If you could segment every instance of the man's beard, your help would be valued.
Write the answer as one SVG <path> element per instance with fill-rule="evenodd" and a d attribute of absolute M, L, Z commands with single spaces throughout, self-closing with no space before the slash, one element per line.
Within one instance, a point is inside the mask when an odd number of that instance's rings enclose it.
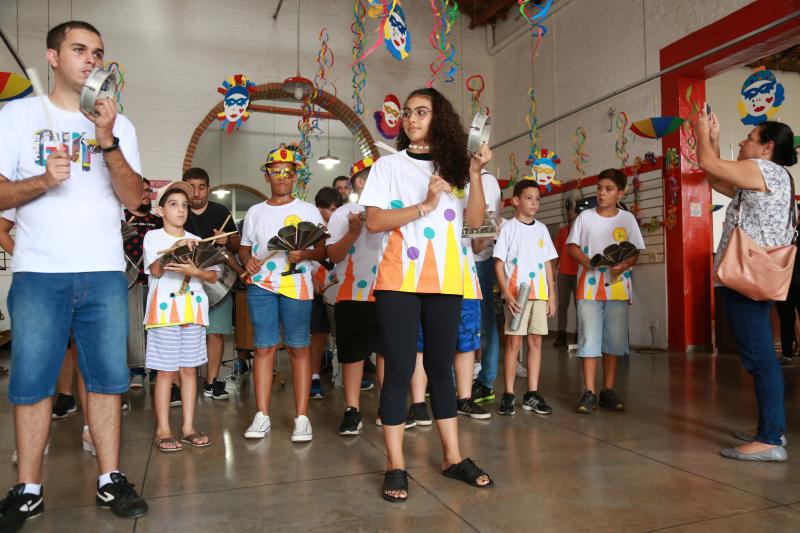
<path fill-rule="evenodd" d="M 137 212 L 145 213 L 146 214 L 150 212 L 152 208 L 152 204 L 149 202 L 145 202 L 147 203 L 143 203 L 137 208 Z"/>

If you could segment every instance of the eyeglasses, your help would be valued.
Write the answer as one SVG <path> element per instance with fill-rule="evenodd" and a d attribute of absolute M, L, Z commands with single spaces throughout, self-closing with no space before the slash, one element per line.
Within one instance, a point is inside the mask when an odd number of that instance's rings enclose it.
<path fill-rule="evenodd" d="M 412 110 L 406 108 L 402 110 L 401 117 L 403 120 L 407 120 L 411 118 L 412 114 L 415 118 L 419 119 L 423 119 L 432 111 L 428 108 L 424 107 L 419 107 Z"/>
<path fill-rule="evenodd" d="M 267 174 L 271 177 L 276 178 L 280 180 L 285 180 L 293 178 L 295 173 L 293 169 L 285 168 L 280 169 L 268 169 Z"/>

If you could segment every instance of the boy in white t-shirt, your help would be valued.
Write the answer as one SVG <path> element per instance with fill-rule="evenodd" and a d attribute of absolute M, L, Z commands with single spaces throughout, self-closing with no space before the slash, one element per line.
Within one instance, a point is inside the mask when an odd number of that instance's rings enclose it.
<path fill-rule="evenodd" d="M 193 248 L 198 238 L 182 229 L 188 216 L 192 186 L 183 182 L 173 182 L 162 188 L 157 196 L 157 207 L 163 219 L 163 228 L 149 231 L 145 235 L 143 246 L 145 273 L 149 274 L 148 293 L 144 323 L 147 330 L 146 367 L 160 372 L 155 388 L 156 434 L 155 444 L 161 452 L 176 452 L 182 449 L 182 442 L 198 448 L 210 445 L 209 437 L 194 428 L 193 421 L 196 401 L 197 383 L 196 368 L 207 362 L 206 334 L 209 312 L 208 300 L 201 282 L 213 283 L 217 281 L 217 270 L 202 270 L 193 264 L 162 263 L 163 252 L 173 247 L 187 245 Z M 169 423 L 169 415 L 171 388 L 175 373 L 179 375 L 181 386 L 183 425 L 180 439 L 173 437 Z M 188 287 L 184 287 L 185 277 L 189 277 Z"/>
<path fill-rule="evenodd" d="M 505 330 L 504 371 L 505 389 L 498 412 L 502 415 L 514 415 L 514 385 L 517 358 L 521 347 L 521 336 L 527 336 L 528 355 L 527 360 L 527 391 L 523 398 L 523 409 L 549 415 L 553 411 L 538 391 L 538 385 L 541 362 L 541 352 L 542 336 L 548 334 L 547 318 L 555 316 L 557 310 L 551 261 L 558 257 L 546 226 L 533 218 L 539 209 L 540 192 L 535 181 L 526 179 L 515 184 L 512 201 L 516 210 L 515 217 L 503 224 L 494 247 L 495 269 L 498 284 L 505 301 Z M 518 303 L 517 298 L 523 282 L 531 288 L 528 298 L 523 307 Z M 513 317 L 523 315 L 516 330 L 511 328 Z"/>
<path fill-rule="evenodd" d="M 297 178 L 297 170 L 302 164 L 297 153 L 287 147 L 281 147 L 270 152 L 262 169 L 270 188 L 270 195 L 267 200 L 251 207 L 245 217 L 239 256 L 252 281 L 247 288 L 248 307 L 254 330 L 255 357 L 253 369 L 257 411 L 251 424 L 244 433 L 245 438 L 264 438 L 271 427 L 271 421 L 268 413 L 274 360 L 281 337 L 289 352 L 296 410 L 291 442 L 307 442 L 313 439 L 313 430 L 307 415 L 311 385 L 310 340 L 310 322 L 313 296 L 312 261 L 323 261 L 326 256 L 324 242 L 317 243 L 314 248 L 293 251 L 269 250 L 269 242 L 285 226 L 296 226 L 303 221 L 317 225 L 324 223 L 319 211 L 313 204 L 292 197 L 292 190 Z"/>
<path fill-rule="evenodd" d="M 614 388 L 618 358 L 626 355 L 628 351 L 628 315 L 632 292 L 631 267 L 636 263 L 638 256 L 634 256 L 612 266 L 593 266 L 589 261 L 598 254 L 603 254 L 607 247 L 627 242 L 639 250 L 644 249 L 644 243 L 637 221 L 632 214 L 618 208 L 618 203 L 624 195 L 627 183 L 624 173 L 616 169 L 607 169 L 598 174 L 597 189 L 597 207 L 583 211 L 574 222 L 567 241 L 568 252 L 579 265 L 576 295 L 578 322 L 578 355 L 581 359 L 584 379 L 584 390 L 577 407 L 577 413 L 590 414 L 599 405 L 610 410 L 623 411 L 625 406 L 616 395 Z M 602 355 L 603 387 L 598 396 L 594 394 L 598 360 Z"/>

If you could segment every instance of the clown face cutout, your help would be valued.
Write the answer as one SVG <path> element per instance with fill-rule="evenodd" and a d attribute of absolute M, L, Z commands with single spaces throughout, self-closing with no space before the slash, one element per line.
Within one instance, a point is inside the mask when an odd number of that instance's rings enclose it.
<path fill-rule="evenodd" d="M 223 104 L 225 110 L 217 115 L 217 119 L 221 121 L 220 127 L 230 134 L 235 130 L 238 130 L 242 123 L 248 119 L 250 114 L 248 110 L 251 94 L 255 89 L 255 83 L 251 81 L 241 74 L 237 74 L 224 81 L 222 85 L 218 88 L 218 92 L 224 95 Z"/>
<path fill-rule="evenodd" d="M 390 13 L 388 18 L 385 22 L 383 28 L 383 37 L 385 46 L 394 58 L 399 61 L 405 59 L 409 55 L 411 47 L 411 40 L 404 12 L 398 3 Z"/>
<path fill-rule="evenodd" d="M 783 85 L 778 82 L 773 72 L 769 70 L 760 70 L 752 74 L 745 80 L 741 90 L 741 99 L 738 106 L 742 123 L 746 125 L 757 125 L 773 118 L 785 98 Z"/>
<path fill-rule="evenodd" d="M 380 135 L 389 140 L 397 138 L 400 130 L 400 103 L 398 98 L 394 94 L 390 94 L 385 97 L 383 104 L 383 110 L 374 113 L 374 117 L 376 122 L 376 127 Z"/>
<path fill-rule="evenodd" d="M 532 162 L 532 175 L 529 179 L 535 180 L 537 184 L 549 192 L 552 190 L 553 185 L 561 185 L 560 181 L 556 179 L 556 166 L 560 161 L 559 157 L 554 153 L 550 153 L 545 149 L 535 152 L 536 157 Z"/>

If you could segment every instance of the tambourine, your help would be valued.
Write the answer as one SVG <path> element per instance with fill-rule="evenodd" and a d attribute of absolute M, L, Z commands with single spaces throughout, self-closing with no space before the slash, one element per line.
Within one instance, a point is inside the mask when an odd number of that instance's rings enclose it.
<path fill-rule="evenodd" d="M 94 107 L 98 99 L 107 98 L 114 100 L 117 90 L 116 73 L 111 69 L 104 69 L 101 67 L 96 67 L 87 78 L 83 85 L 80 96 L 80 108 L 83 112 L 97 116 L 98 114 Z"/>
<path fill-rule="evenodd" d="M 491 130 L 491 120 L 488 115 L 481 113 L 477 113 L 473 118 L 469 129 L 467 146 L 469 154 L 473 154 L 477 152 L 482 144 L 488 144 Z"/>
<path fill-rule="evenodd" d="M 480 227 L 474 229 L 465 224 L 462 226 L 462 238 L 467 238 L 474 239 L 479 238 L 496 237 L 498 232 L 495 218 L 493 213 L 487 213 Z"/>

